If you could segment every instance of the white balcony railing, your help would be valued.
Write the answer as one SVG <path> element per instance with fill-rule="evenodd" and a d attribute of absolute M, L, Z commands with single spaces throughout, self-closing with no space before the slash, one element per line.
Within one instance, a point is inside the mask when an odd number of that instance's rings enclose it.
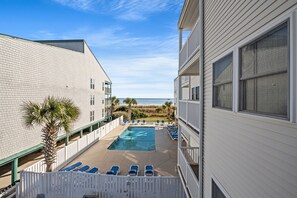
<path fill-rule="evenodd" d="M 200 22 L 198 18 L 198 21 L 193 29 L 184 45 L 180 51 L 179 56 L 179 69 L 181 69 L 187 61 L 191 58 L 194 53 L 198 49 L 200 45 L 200 41 L 199 40 L 201 32 L 200 27 Z"/>
<path fill-rule="evenodd" d="M 196 147 L 192 147 L 194 148 L 179 148 L 178 151 L 179 152 L 178 159 L 178 164 L 180 168 L 181 174 L 182 174 L 184 183 L 192 197 L 199 197 L 199 184 L 197 176 L 193 170 L 191 166 L 191 162 L 190 162 L 186 159 L 189 157 L 188 152 L 191 151 L 189 152 L 193 154 L 197 153 L 197 161 L 198 159 L 199 154 L 198 156 L 199 149 Z"/>
<path fill-rule="evenodd" d="M 179 118 L 186 122 L 189 125 L 198 131 L 199 131 L 199 122 L 200 118 L 199 115 L 200 107 L 200 103 L 199 101 L 181 100 L 180 99 L 178 108 L 179 110 Z"/>
<path fill-rule="evenodd" d="M 182 86 L 188 84 L 189 82 L 190 77 L 188 76 L 182 76 L 181 79 L 181 84 Z"/>

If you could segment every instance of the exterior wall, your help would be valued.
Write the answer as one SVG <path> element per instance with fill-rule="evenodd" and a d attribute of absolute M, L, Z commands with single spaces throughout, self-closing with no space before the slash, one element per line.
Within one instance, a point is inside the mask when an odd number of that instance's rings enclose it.
<path fill-rule="evenodd" d="M 204 3 L 204 43 L 204 52 L 205 56 L 204 75 L 205 82 L 204 93 L 204 170 L 203 174 L 204 180 L 203 189 L 204 197 L 208 198 L 211 197 L 211 178 L 214 177 L 221 187 L 228 193 L 230 197 L 239 197 L 243 198 L 256 197 L 296 197 L 297 191 L 297 124 L 289 121 L 255 115 L 212 108 L 212 65 L 213 61 L 223 54 L 233 49 L 239 43 L 273 21 L 283 14 L 293 9 L 297 8 L 297 1 L 234 1 L 223 1 L 205 0 Z M 235 64 L 233 68 L 236 68 L 236 59 L 233 59 Z M 236 100 L 233 104 L 236 110 Z M 238 70 L 234 70 L 235 75 Z"/>
<path fill-rule="evenodd" d="M 192 76 L 190 77 L 191 81 L 190 79 L 191 83 L 191 88 L 199 86 L 200 84 L 199 79 L 201 78 L 198 76 Z"/>
<path fill-rule="evenodd" d="M 0 35 L 0 63 L 1 67 L 0 78 L 0 90 L 1 94 L 0 101 L 0 121 L 1 125 L 0 140 L 0 159 L 2 159 L 32 147 L 41 143 L 41 135 L 40 128 L 26 129 L 22 124 L 21 105 L 23 101 L 27 101 L 42 102 L 45 97 L 51 95 L 71 98 L 81 111 L 81 115 L 78 121 L 74 123 L 73 129 L 81 127 L 90 123 L 90 111 L 95 110 L 95 121 L 103 119 L 102 114 L 104 91 L 102 91 L 102 82 L 109 81 L 109 79 L 86 44 L 84 42 L 84 53 L 74 51 L 21 39 Z M 95 106 L 90 106 L 90 96 L 95 94 Z M 95 79 L 95 89 L 90 89 L 90 78 Z"/>

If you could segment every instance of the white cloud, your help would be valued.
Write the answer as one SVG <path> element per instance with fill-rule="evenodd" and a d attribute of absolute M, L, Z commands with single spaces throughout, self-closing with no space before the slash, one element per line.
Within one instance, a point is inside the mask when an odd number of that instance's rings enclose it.
<path fill-rule="evenodd" d="M 90 11 L 91 10 L 100 13 L 111 15 L 123 20 L 136 21 L 144 20 L 153 13 L 165 11 L 170 10 L 176 10 L 177 8 L 181 8 L 182 4 L 183 4 L 183 0 L 51 0 L 62 5 L 70 7 L 74 9 L 86 11 Z"/>
<path fill-rule="evenodd" d="M 165 97 L 169 98 L 173 97 L 173 81 L 177 74 L 178 62 L 178 38 L 177 34 L 169 34 L 168 36 L 140 37 L 134 37 L 129 32 L 125 32 L 123 28 L 117 26 L 115 27 L 106 27 L 100 30 L 96 30 L 86 27 L 80 28 L 64 35 L 59 38 L 70 39 L 81 38 L 85 39 L 113 82 L 113 95 L 120 97 Z M 45 30 L 39 32 L 39 36 L 41 33 L 56 35 Z M 118 52 L 114 51 L 118 48 Z"/>
<path fill-rule="evenodd" d="M 97 1 L 95 0 L 52 0 L 55 2 L 61 4 L 61 5 L 70 7 L 75 9 L 84 10 L 88 10 L 92 9 L 95 4 L 96 6 Z"/>

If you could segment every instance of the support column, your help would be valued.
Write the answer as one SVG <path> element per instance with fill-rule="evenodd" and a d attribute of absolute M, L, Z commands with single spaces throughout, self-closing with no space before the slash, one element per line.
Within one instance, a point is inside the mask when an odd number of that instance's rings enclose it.
<path fill-rule="evenodd" d="M 81 130 L 80 133 L 80 138 L 84 137 L 83 136 L 83 130 Z"/>
<path fill-rule="evenodd" d="M 182 48 L 182 29 L 179 29 L 179 52 Z"/>
<path fill-rule="evenodd" d="M 66 134 L 65 142 L 65 146 L 67 146 L 69 142 L 69 136 L 70 135 Z"/>
<path fill-rule="evenodd" d="M 91 125 L 90 128 L 90 132 L 94 131 L 93 130 L 93 125 Z"/>
<path fill-rule="evenodd" d="M 18 166 L 18 158 L 16 158 L 12 161 L 11 174 L 11 184 L 14 185 L 15 185 L 15 184 L 17 180 Z"/>

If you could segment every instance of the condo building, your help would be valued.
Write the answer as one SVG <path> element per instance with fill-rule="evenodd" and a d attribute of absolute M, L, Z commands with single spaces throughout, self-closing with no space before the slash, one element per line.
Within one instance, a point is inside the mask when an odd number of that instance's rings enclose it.
<path fill-rule="evenodd" d="M 177 107 L 179 131 L 178 150 L 178 171 L 188 197 L 224 198 L 235 197 L 296 197 L 297 193 L 297 87 L 296 79 L 297 75 L 297 1 L 255 1 L 224 1 L 202 0 L 185 0 L 178 24 L 179 34 L 179 58 L 178 79 L 178 103 Z"/>
<path fill-rule="evenodd" d="M 18 158 L 19 159 L 42 148 L 41 141 L 41 128 L 28 129 L 24 127 L 22 117 L 21 106 L 24 101 L 42 102 L 44 98 L 48 96 L 65 97 L 72 99 L 74 104 L 78 106 L 81 112 L 79 119 L 73 125 L 70 135 L 94 130 L 99 127 L 102 122 L 111 119 L 111 81 L 106 73 L 84 40 L 64 40 L 32 41 L 5 35 L 0 35 L 0 64 L 1 68 L 0 77 L 0 121 L 1 125 L 0 142 L 0 168 L 5 165 L 12 164 L 12 183 L 17 179 Z M 60 131 L 58 139 L 61 140 L 66 139 L 66 144 L 68 139 L 63 131 Z"/>

